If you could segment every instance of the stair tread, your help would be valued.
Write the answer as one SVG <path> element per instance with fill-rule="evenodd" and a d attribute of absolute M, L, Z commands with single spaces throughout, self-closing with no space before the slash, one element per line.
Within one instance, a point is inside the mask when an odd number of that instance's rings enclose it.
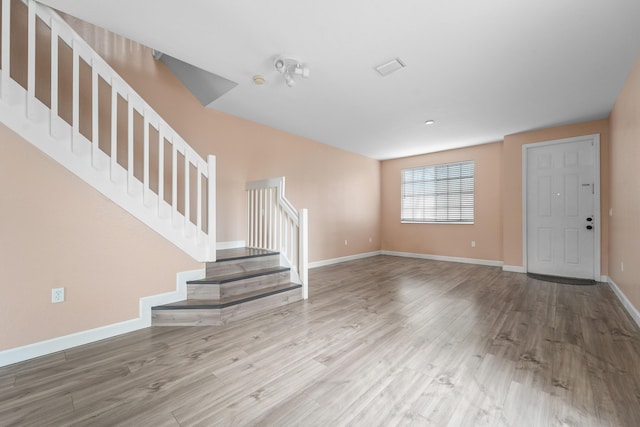
<path fill-rule="evenodd" d="M 203 279 L 188 281 L 187 284 L 219 284 L 251 278 L 290 271 L 289 267 L 277 266 L 279 267 L 274 267 L 245 271 L 242 272 L 224 275 L 207 277 Z"/>
<path fill-rule="evenodd" d="M 216 262 L 220 262 L 259 257 L 274 255 L 278 255 L 280 253 L 278 252 L 261 249 L 244 247 L 240 248 L 236 248 L 217 250 L 216 253 Z"/>
<path fill-rule="evenodd" d="M 188 309 L 219 309 L 255 300 L 269 296 L 301 288 L 302 284 L 288 283 L 282 285 L 274 286 L 238 295 L 215 300 L 208 300 L 190 299 L 153 307 L 152 310 L 165 310 Z"/>

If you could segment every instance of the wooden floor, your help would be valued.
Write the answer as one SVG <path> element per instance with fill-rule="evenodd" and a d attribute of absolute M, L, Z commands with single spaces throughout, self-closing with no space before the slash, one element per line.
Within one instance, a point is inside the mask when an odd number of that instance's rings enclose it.
<path fill-rule="evenodd" d="M 395 425 L 476 426 L 640 426 L 640 332 L 606 285 L 574 286 L 543 282 L 491 267 L 382 256 L 310 270 L 310 300 L 222 327 L 156 327 L 0 369 L 0 425 L 181 426 L 201 425 L 354 426 Z"/>

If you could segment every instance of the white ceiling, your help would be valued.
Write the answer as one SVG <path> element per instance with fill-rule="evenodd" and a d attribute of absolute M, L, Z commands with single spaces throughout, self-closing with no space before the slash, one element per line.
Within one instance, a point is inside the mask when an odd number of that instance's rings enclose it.
<path fill-rule="evenodd" d="M 507 134 L 557 125 L 607 117 L 640 50 L 640 0 L 279 0 L 261 1 L 195 0 L 41 0 L 46 4 L 238 83 L 236 87 L 213 103 L 209 107 L 377 159 L 393 158 L 501 140 Z M 289 89 L 273 66 L 273 57 L 279 54 L 293 55 L 309 65 L 311 76 Z M 383 78 L 373 68 L 396 57 L 401 58 L 408 67 Z M 257 87 L 251 78 L 258 73 L 266 77 L 267 84 Z M 436 120 L 435 125 L 425 126 L 426 119 Z"/>

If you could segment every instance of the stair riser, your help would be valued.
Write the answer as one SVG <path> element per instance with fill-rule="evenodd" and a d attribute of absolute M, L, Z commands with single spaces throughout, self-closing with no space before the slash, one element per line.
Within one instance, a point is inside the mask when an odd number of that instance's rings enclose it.
<path fill-rule="evenodd" d="M 208 300 L 240 295 L 244 293 L 256 291 L 260 289 L 271 287 L 277 285 L 282 285 L 290 282 L 290 273 L 286 270 L 285 272 L 250 278 L 221 284 L 187 284 L 187 299 L 204 299 Z"/>
<path fill-rule="evenodd" d="M 226 261 L 207 263 L 206 266 L 206 277 L 212 277 L 238 273 L 272 267 L 276 267 L 280 265 L 280 257 L 279 253 L 274 255 L 262 256 L 258 257 Z"/>
<path fill-rule="evenodd" d="M 219 325 L 246 318 L 258 314 L 302 300 L 301 289 L 295 289 L 290 291 L 277 294 L 267 297 L 220 309 L 187 309 L 165 310 L 152 310 L 152 324 L 155 326 L 190 326 Z"/>
<path fill-rule="evenodd" d="M 281 293 L 268 297 L 229 307 L 223 309 L 221 314 L 223 323 L 227 323 L 253 316 L 254 314 L 261 313 L 285 306 L 294 302 L 302 301 L 302 293 L 300 289 L 295 289 L 290 291 Z"/>
<path fill-rule="evenodd" d="M 186 309 L 183 310 L 152 310 L 152 326 L 196 326 L 219 325 L 223 325 L 220 310 Z"/>

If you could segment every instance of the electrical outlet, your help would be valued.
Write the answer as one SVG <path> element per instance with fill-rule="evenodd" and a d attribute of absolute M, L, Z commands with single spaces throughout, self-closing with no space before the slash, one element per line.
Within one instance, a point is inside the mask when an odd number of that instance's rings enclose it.
<path fill-rule="evenodd" d="M 620 266 L 621 272 L 624 272 L 624 265 L 623 261 L 621 261 Z"/>
<path fill-rule="evenodd" d="M 345 238 L 344 243 L 344 245 L 347 246 L 348 244 L 348 242 Z"/>
<path fill-rule="evenodd" d="M 474 240 L 472 241 L 471 242 L 471 247 L 475 248 L 476 246 L 476 241 Z"/>
<path fill-rule="evenodd" d="M 51 302 L 54 303 L 64 302 L 65 298 L 65 289 L 63 288 L 52 288 Z"/>
<path fill-rule="evenodd" d="M 613 208 L 610 208 L 609 211 L 609 216 L 612 217 L 613 215 Z"/>
<path fill-rule="evenodd" d="M 369 243 L 373 242 L 372 241 L 372 237 L 369 237 Z"/>

